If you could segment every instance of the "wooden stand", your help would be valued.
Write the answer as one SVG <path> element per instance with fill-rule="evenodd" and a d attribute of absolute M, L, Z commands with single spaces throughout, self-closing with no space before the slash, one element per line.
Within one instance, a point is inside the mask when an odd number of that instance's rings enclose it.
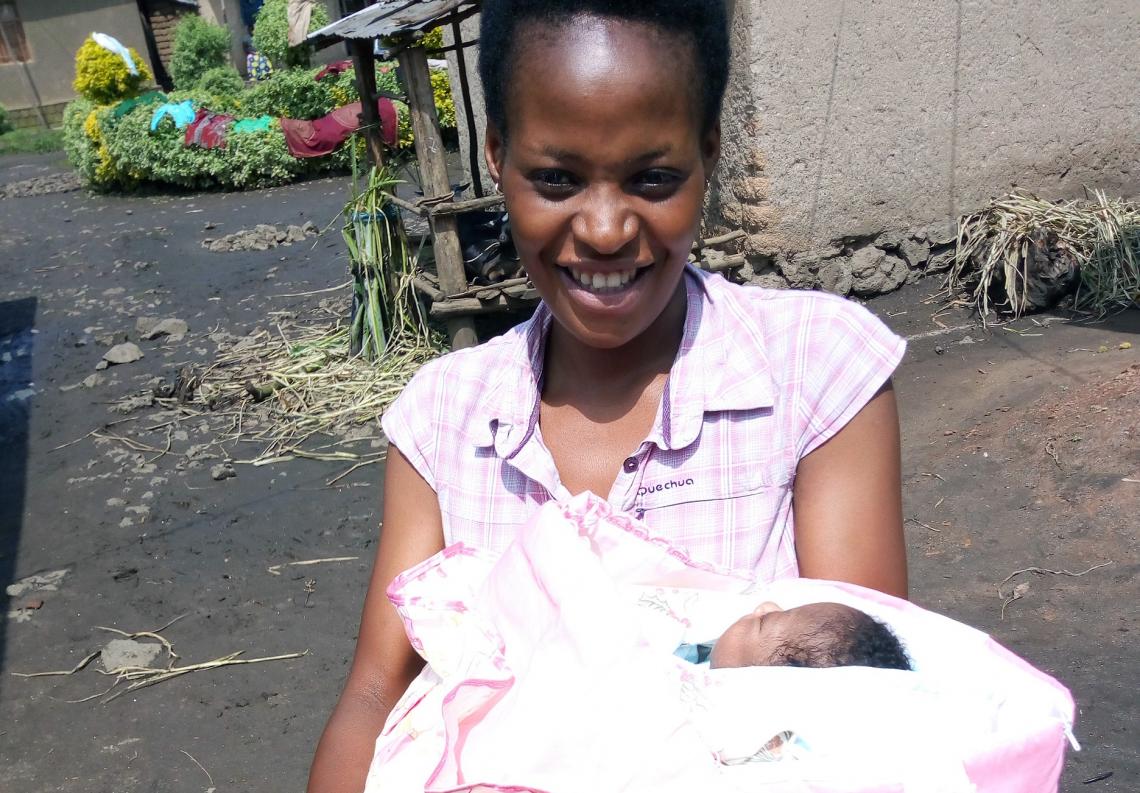
<path fill-rule="evenodd" d="M 425 199 L 444 196 L 450 199 L 452 190 L 447 171 L 443 144 L 433 96 L 425 51 L 419 47 L 408 47 L 399 52 L 398 59 L 407 84 L 416 151 Z M 457 230 L 457 217 L 453 214 L 429 213 L 434 241 L 434 250 L 441 291 L 445 294 L 455 294 L 465 291 L 468 285 Z M 475 346 L 478 342 L 473 321 L 469 316 L 449 317 L 447 324 L 452 350 Z"/>
<path fill-rule="evenodd" d="M 383 165 L 384 153 L 383 132 L 377 104 L 376 76 L 372 40 L 356 39 L 349 42 L 351 51 L 358 94 L 361 98 L 362 106 L 360 116 L 362 130 L 369 158 L 374 166 L 378 168 Z"/>

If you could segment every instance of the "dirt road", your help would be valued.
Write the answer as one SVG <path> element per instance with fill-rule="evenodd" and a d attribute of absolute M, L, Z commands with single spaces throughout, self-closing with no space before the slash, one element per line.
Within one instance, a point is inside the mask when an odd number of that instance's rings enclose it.
<path fill-rule="evenodd" d="M 110 422 L 154 422 L 152 411 L 115 412 L 115 403 L 181 364 L 211 361 L 220 332 L 243 335 L 279 312 L 298 311 L 316 298 L 283 296 L 329 287 L 344 281 L 343 247 L 336 232 L 267 251 L 215 253 L 200 243 L 259 223 L 327 226 L 344 200 L 344 181 L 333 179 L 257 193 L 171 197 L 94 197 L 76 192 L 0 199 L 0 493 L 0 581 L 11 589 L 0 625 L 0 789 L 15 791 L 302 791 L 312 748 L 345 674 L 378 527 L 380 467 L 371 465 L 326 488 L 342 465 L 302 461 L 258 468 L 237 465 L 235 478 L 214 481 L 207 432 L 191 422 L 170 435 L 170 449 L 136 449 L 88 433 Z M 921 302 L 936 287 L 925 281 L 870 306 L 900 333 L 915 337 L 896 379 L 903 419 L 905 502 L 914 600 L 985 630 L 1072 688 L 1081 708 L 1077 733 L 1085 748 L 1067 763 L 1064 791 L 1140 791 L 1137 535 L 1140 494 L 1140 312 L 1092 326 L 1025 320 L 986 332 L 964 316 L 945 315 L 946 333 L 929 320 L 936 307 Z M 10 673 L 69 669 L 115 636 L 98 625 L 130 632 L 157 628 L 184 614 L 164 632 L 187 664 L 242 651 L 249 658 L 308 651 L 300 658 L 198 672 L 103 703 L 70 703 L 101 691 L 113 681 L 96 673 L 100 661 L 72 676 L 24 679 Z M 183 339 L 139 340 L 135 321 L 141 316 L 179 318 L 190 327 Z M 56 171 L 51 157 L 0 160 L 0 184 Z M 99 359 L 120 340 L 138 344 L 142 359 L 96 372 Z M 351 561 L 276 568 L 289 561 L 358 556 Z M 1023 572 L 997 588 L 1010 574 L 1030 567 L 1082 575 Z"/>

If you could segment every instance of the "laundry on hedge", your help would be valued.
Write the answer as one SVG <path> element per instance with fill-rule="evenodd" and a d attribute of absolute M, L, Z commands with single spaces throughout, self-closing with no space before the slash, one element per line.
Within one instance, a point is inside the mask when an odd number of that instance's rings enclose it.
<path fill-rule="evenodd" d="M 117 119 L 122 117 L 137 107 L 152 104 L 163 101 L 166 97 L 161 91 L 149 91 L 139 96 L 123 100 L 116 105 L 112 111 L 112 116 Z"/>
<path fill-rule="evenodd" d="M 187 126 L 184 141 L 185 146 L 197 146 L 208 149 L 225 147 L 227 134 L 231 125 L 235 121 L 235 117 L 231 115 L 215 113 L 204 109 L 198 109 L 193 121 Z"/>
<path fill-rule="evenodd" d="M 323 156 L 333 151 L 359 128 L 362 103 L 358 101 L 337 109 L 322 117 L 311 121 L 282 118 L 280 122 L 289 151 L 294 157 L 303 158 Z M 379 98 L 378 103 L 382 136 L 386 145 L 395 146 L 397 141 L 397 112 L 394 104 L 386 98 Z"/>
<path fill-rule="evenodd" d="M 351 59 L 345 59 L 327 65 L 314 75 L 314 80 L 318 82 L 329 76 L 336 76 L 349 69 L 353 68 L 353 63 Z"/>
<path fill-rule="evenodd" d="M 230 128 L 229 134 L 235 134 L 268 131 L 274 118 L 268 115 L 263 115 L 256 118 L 242 119 L 236 120 Z"/>
<path fill-rule="evenodd" d="M 137 76 L 140 72 L 135 64 L 130 52 L 124 45 L 115 38 L 109 35 L 98 32 L 92 32 L 91 37 L 97 45 L 119 56 L 124 62 L 131 74 Z"/>
<path fill-rule="evenodd" d="M 177 129 L 181 129 L 194 121 L 196 113 L 191 100 L 185 100 L 177 103 L 165 103 L 155 110 L 150 123 L 150 129 L 153 133 L 157 128 L 163 117 L 169 115 L 173 121 Z"/>

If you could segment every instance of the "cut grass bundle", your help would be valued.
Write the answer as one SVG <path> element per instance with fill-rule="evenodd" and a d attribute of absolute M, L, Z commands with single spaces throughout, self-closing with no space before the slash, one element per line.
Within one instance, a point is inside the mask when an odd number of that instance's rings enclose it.
<path fill-rule="evenodd" d="M 340 301 L 321 301 L 321 313 L 304 323 L 280 324 L 273 329 L 255 332 L 220 351 L 212 365 L 198 375 L 197 388 L 189 402 L 180 406 L 175 399 L 159 401 L 188 415 L 209 418 L 218 444 L 257 444 L 257 452 L 234 461 L 258 466 L 301 458 L 352 463 L 356 467 L 383 459 L 383 451 L 361 454 L 339 448 L 355 440 L 372 440 L 380 438 L 378 419 L 420 367 L 443 351 L 442 338 L 425 327 L 419 332 L 403 331 L 388 337 L 386 348 L 372 362 L 349 352 L 350 329 L 337 319 Z M 396 294 L 401 297 L 412 288 L 410 278 L 398 281 Z M 370 424 L 375 430 L 359 432 Z"/>
<path fill-rule="evenodd" d="M 961 218 L 946 284 L 951 294 L 969 292 L 973 308 L 985 318 L 995 311 L 1019 316 L 1029 311 L 1048 307 L 1075 285 L 1073 309 L 1096 318 L 1140 303 L 1140 204 L 1107 198 L 1102 191 L 1095 191 L 1093 200 L 1048 202 L 1022 191 L 994 200 L 979 212 Z"/>
<path fill-rule="evenodd" d="M 391 342 L 398 344 L 405 338 L 427 337 L 426 315 L 413 290 L 406 288 L 414 274 L 413 258 L 409 254 L 408 243 L 399 212 L 389 198 L 397 183 L 388 170 L 374 167 L 369 170 L 362 189 L 355 189 L 359 182 L 353 178 L 354 193 L 344 209 L 345 223 L 342 234 L 348 248 L 353 289 L 352 315 L 349 328 L 350 351 L 372 362 L 381 359 Z"/>

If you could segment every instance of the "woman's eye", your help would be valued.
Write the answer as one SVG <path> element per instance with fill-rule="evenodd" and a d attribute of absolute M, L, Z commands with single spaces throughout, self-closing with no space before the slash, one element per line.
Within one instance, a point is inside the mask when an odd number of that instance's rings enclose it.
<path fill-rule="evenodd" d="M 661 170 L 651 170 L 638 174 L 633 180 L 635 188 L 639 191 L 655 197 L 663 197 L 672 193 L 683 179 L 680 175 L 671 171 Z"/>
<path fill-rule="evenodd" d="M 532 173 L 531 180 L 543 191 L 560 193 L 572 190 L 577 184 L 576 180 L 572 174 L 560 169 L 543 169 Z"/>

